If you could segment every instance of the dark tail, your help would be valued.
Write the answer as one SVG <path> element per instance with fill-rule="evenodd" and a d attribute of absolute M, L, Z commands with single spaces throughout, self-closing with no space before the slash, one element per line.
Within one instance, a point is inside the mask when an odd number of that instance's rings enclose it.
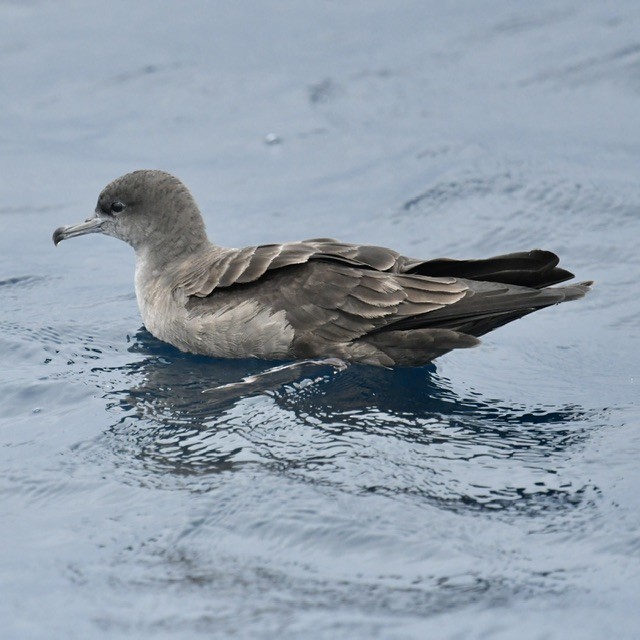
<path fill-rule="evenodd" d="M 405 318 L 384 327 L 382 331 L 410 330 L 426 328 L 433 329 L 446 329 L 478 337 L 537 310 L 563 302 L 578 299 L 584 296 L 593 282 L 585 282 L 567 286 L 536 289 L 514 285 L 502 285 L 498 283 L 469 281 L 470 289 L 463 299 L 458 302 L 428 313 Z"/>

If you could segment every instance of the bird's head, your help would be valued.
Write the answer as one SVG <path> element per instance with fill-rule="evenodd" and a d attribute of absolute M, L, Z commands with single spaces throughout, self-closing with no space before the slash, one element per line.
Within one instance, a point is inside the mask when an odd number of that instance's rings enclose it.
<path fill-rule="evenodd" d="M 197 205 L 188 188 L 175 176 L 159 170 L 138 170 L 116 179 L 106 186 L 99 195 L 94 215 L 83 222 L 58 228 L 53 235 L 54 244 L 58 245 L 62 240 L 92 233 L 100 233 L 118 238 L 130 244 L 136 251 L 158 251 L 172 255 L 178 250 L 192 250 L 207 241 L 204 223 Z"/>

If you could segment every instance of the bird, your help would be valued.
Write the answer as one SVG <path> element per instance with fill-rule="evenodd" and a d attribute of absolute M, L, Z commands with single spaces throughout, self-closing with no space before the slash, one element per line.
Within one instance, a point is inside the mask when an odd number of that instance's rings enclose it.
<path fill-rule="evenodd" d="M 265 244 L 237 249 L 220 246 L 209 241 L 201 212 L 189 189 L 176 176 L 160 170 L 137 170 L 113 180 L 100 192 L 94 215 L 81 223 L 57 228 L 52 236 L 55 245 L 68 238 L 94 233 L 115 237 L 131 245 L 135 252 L 135 293 L 143 322 L 150 334 L 184 352 L 219 358 L 257 358 L 269 360 L 303 360 L 317 357 L 390 368 L 422 366 L 455 349 L 473 347 L 484 334 L 542 308 L 583 297 L 593 283 L 588 281 L 559 287 L 553 286 L 575 277 L 560 266 L 557 254 L 539 249 L 499 255 L 484 259 L 414 259 L 382 246 L 343 243 L 329 237 L 279 244 Z"/>

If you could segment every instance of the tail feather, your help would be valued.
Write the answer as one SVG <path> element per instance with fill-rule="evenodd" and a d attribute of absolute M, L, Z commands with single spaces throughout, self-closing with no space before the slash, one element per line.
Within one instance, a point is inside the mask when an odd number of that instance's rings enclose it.
<path fill-rule="evenodd" d="M 466 296 L 458 302 L 430 312 L 405 318 L 376 330 L 376 333 L 403 331 L 410 331 L 418 329 L 447 329 L 472 335 L 479 336 L 539 309 L 583 297 L 593 282 L 587 282 L 561 287 L 551 287 L 543 289 L 532 289 L 524 287 L 485 282 L 468 281 L 470 289 Z"/>
<path fill-rule="evenodd" d="M 468 333 L 474 336 L 479 337 L 511 322 L 527 315 L 537 310 L 563 302 L 575 300 L 583 297 L 589 290 L 593 282 L 584 282 L 573 285 L 564 287 L 546 289 L 542 290 L 554 296 L 549 302 L 510 312 L 492 315 L 482 318 L 472 318 L 465 324 L 461 323 L 456 325 L 456 330 Z"/>

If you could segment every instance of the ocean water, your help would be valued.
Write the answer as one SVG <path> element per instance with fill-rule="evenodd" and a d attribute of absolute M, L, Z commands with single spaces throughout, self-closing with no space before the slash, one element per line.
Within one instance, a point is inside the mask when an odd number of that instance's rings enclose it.
<path fill-rule="evenodd" d="M 640 5 L 630 0 L 611 2 L 403 1 L 155 2 L 0 1 L 0 604 L 3 639 L 96 638 L 430 638 L 463 639 L 638 638 L 640 616 Z M 231 246 L 323 236 L 387 245 L 415 257 L 477 257 L 540 246 L 557 252 L 579 279 L 595 279 L 596 287 L 586 299 L 536 313 L 485 337 L 480 347 L 447 355 L 423 369 L 393 371 L 352 365 L 344 371 L 312 365 L 259 377 L 254 385 L 233 385 L 272 366 L 269 362 L 208 360 L 179 353 L 143 330 L 133 291 L 133 252 L 115 240 L 94 235 L 52 246 L 52 229 L 90 216 L 100 189 L 110 180 L 135 168 L 161 168 L 177 174 L 193 189 L 213 240 Z"/>

